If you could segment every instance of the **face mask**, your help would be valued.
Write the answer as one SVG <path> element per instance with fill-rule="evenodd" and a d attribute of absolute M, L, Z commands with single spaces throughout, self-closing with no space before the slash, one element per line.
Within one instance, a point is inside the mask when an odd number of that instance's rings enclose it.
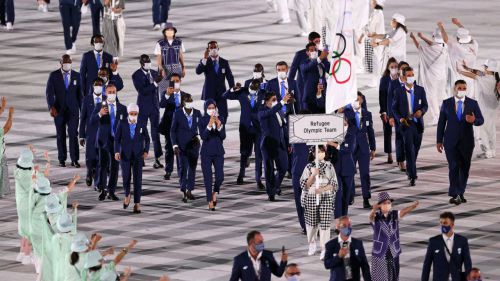
<path fill-rule="evenodd" d="M 279 102 L 275 101 L 272 103 L 272 107 L 276 106 L 278 103 Z"/>
<path fill-rule="evenodd" d="M 100 78 L 105 82 L 103 83 L 107 83 L 108 82 L 108 78 L 105 76 L 103 77 L 99 76 L 99 78 Z"/>
<path fill-rule="evenodd" d="M 354 101 L 351 105 L 353 109 L 357 110 L 360 108 L 360 104 L 359 101 Z"/>
<path fill-rule="evenodd" d="M 216 49 L 210 49 L 209 53 L 211 57 L 215 57 L 214 58 L 218 56 L 218 50 Z"/>
<path fill-rule="evenodd" d="M 316 52 L 311 52 L 309 55 L 310 59 L 313 60 L 314 60 L 318 58 L 318 53 Z"/>
<path fill-rule="evenodd" d="M 255 244 L 254 247 L 255 251 L 257 251 L 259 253 L 263 251 L 264 249 L 264 243 L 259 243 L 261 244 Z"/>
<path fill-rule="evenodd" d="M 207 109 L 207 113 L 209 116 L 213 116 L 215 112 L 215 109 Z"/>
<path fill-rule="evenodd" d="M 257 91 L 258 90 L 254 90 L 250 89 L 249 90 L 250 95 L 256 95 Z"/>
<path fill-rule="evenodd" d="M 174 89 L 175 89 L 179 90 L 180 88 L 180 83 L 174 83 Z"/>
<path fill-rule="evenodd" d="M 103 47 L 103 43 L 95 43 L 94 46 L 95 50 L 99 52 L 102 51 Z"/>
<path fill-rule="evenodd" d="M 466 95 L 467 91 L 461 90 L 459 91 L 457 91 L 457 97 L 460 99 L 464 98 Z"/>
<path fill-rule="evenodd" d="M 407 80 L 407 84 L 414 84 L 415 80 L 415 77 L 407 77 L 406 80 Z"/>
<path fill-rule="evenodd" d="M 132 124 L 135 124 L 137 121 L 137 116 L 135 116 L 129 115 L 128 120 L 129 118 L 129 122 Z"/>
<path fill-rule="evenodd" d="M 148 63 L 144 63 L 144 64 L 143 68 L 147 71 L 151 69 L 151 64 L 149 61 Z"/>
<path fill-rule="evenodd" d="M 253 79 L 261 79 L 262 77 L 262 72 L 253 72 Z"/>
<path fill-rule="evenodd" d="M 300 281 L 300 277 L 296 275 L 294 275 L 289 277 L 288 276 L 287 281 Z"/>
<path fill-rule="evenodd" d="M 285 80 L 287 77 L 287 73 L 285 72 L 278 72 L 278 78 L 282 80 Z"/>
<path fill-rule="evenodd" d="M 319 161 L 323 161 L 325 158 L 325 153 L 323 152 L 318 152 L 318 159 Z"/>
<path fill-rule="evenodd" d="M 396 68 L 391 68 L 390 70 L 390 74 L 394 76 L 398 74 L 398 69 Z"/>
<path fill-rule="evenodd" d="M 343 227 L 340 229 L 340 233 L 345 236 L 350 236 L 352 232 L 352 228 L 350 227 Z"/>
<path fill-rule="evenodd" d="M 321 44 L 316 44 L 316 48 L 317 50 L 321 50 L 322 48 Z"/>
<path fill-rule="evenodd" d="M 167 30 L 165 33 L 166 37 L 172 38 L 174 35 L 174 31 L 170 30 Z"/>
<path fill-rule="evenodd" d="M 441 225 L 441 231 L 443 234 L 447 234 L 451 231 L 452 227 L 450 226 Z"/>
<path fill-rule="evenodd" d="M 189 109 L 191 109 L 192 105 L 192 102 L 186 102 L 185 101 L 184 108 Z"/>
<path fill-rule="evenodd" d="M 108 93 L 107 97 L 107 101 L 111 103 L 114 103 L 116 100 L 116 94 L 112 94 Z"/>
<path fill-rule="evenodd" d="M 103 90 L 102 86 L 94 86 L 93 89 L 94 89 L 94 93 L 98 96 L 102 94 L 102 90 Z"/>
<path fill-rule="evenodd" d="M 68 72 L 71 70 L 71 63 L 63 63 L 62 66 L 63 71 Z"/>

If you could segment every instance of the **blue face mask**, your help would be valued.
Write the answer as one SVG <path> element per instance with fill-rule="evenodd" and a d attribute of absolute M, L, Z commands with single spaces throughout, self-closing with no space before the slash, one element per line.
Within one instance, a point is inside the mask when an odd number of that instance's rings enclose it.
<path fill-rule="evenodd" d="M 255 244 L 254 247 L 255 251 L 257 251 L 259 253 L 263 251 L 265 247 L 264 248 L 264 243 L 259 243 L 261 244 Z"/>
<path fill-rule="evenodd" d="M 340 233 L 345 236 L 350 236 L 352 232 L 352 228 L 350 227 L 343 227 L 340 229 Z"/>
<path fill-rule="evenodd" d="M 450 232 L 452 227 L 450 226 L 441 225 L 441 232 L 444 234 L 446 234 Z"/>

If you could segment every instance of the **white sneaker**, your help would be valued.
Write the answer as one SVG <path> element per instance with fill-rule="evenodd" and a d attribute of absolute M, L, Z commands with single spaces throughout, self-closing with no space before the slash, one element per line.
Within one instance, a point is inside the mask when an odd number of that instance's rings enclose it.
<path fill-rule="evenodd" d="M 69 49 L 67 50 L 66 51 L 67 56 L 68 55 L 72 55 L 76 53 L 76 52 L 72 50 L 74 49 Z"/>
<path fill-rule="evenodd" d="M 291 20 L 289 19 L 281 19 L 277 21 L 277 24 L 286 24 L 291 23 Z"/>
<path fill-rule="evenodd" d="M 17 262 L 21 262 L 23 260 L 24 256 L 24 254 L 20 252 L 17 256 L 16 259 Z"/>
<path fill-rule="evenodd" d="M 320 256 L 320 260 L 324 260 L 325 256 L 325 250 L 322 250 Z"/>
<path fill-rule="evenodd" d="M 316 242 L 311 242 L 313 243 L 309 243 L 309 248 L 308 255 L 311 256 L 315 254 L 317 249 L 317 247 Z"/>
<path fill-rule="evenodd" d="M 38 11 L 42 11 L 43 9 L 43 4 L 39 4 L 38 7 Z"/>
<path fill-rule="evenodd" d="M 42 12 L 47 13 L 48 11 L 48 5 L 47 4 L 43 4 L 42 11 Z"/>
<path fill-rule="evenodd" d="M 13 29 L 13 24 L 11 22 L 7 22 L 6 25 L 6 30 L 13 30 L 14 28 Z"/>
<path fill-rule="evenodd" d="M 493 152 L 494 151 L 489 150 L 485 152 L 485 155 L 487 159 L 494 158 L 495 156 Z"/>
<path fill-rule="evenodd" d="M 161 29 L 164 29 L 166 27 L 166 23 L 162 23 L 161 25 Z"/>
<path fill-rule="evenodd" d="M 21 263 L 24 265 L 29 265 L 35 263 L 32 261 L 32 257 L 27 255 L 23 255 L 23 257 Z"/>
<path fill-rule="evenodd" d="M 300 35 L 302 37 L 308 37 L 308 33 L 306 32 L 301 32 Z"/>
<path fill-rule="evenodd" d="M 72 47 L 71 51 L 74 53 L 76 53 L 76 44 L 74 43 L 72 43 Z"/>
<path fill-rule="evenodd" d="M 154 31 L 159 30 L 161 29 L 159 28 L 161 28 L 159 24 L 155 24 L 157 25 L 154 25 L 153 30 L 156 30 Z"/>

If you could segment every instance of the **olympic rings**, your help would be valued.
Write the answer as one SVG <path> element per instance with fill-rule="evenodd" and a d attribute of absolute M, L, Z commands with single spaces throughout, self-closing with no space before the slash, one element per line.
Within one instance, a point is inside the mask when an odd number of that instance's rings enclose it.
<path fill-rule="evenodd" d="M 337 69 L 334 70 L 334 73 L 337 73 L 340 68 L 341 64 L 341 60 L 340 59 L 337 61 L 339 61 Z M 340 55 L 335 51 L 333 51 L 334 54 L 338 54 L 336 55 L 340 58 Z M 334 59 L 334 57 L 331 58 Z M 333 68 L 332 69 L 333 71 Z M 330 74 L 331 76 L 331 73 Z"/>
<path fill-rule="evenodd" d="M 340 58 L 342 56 L 346 49 L 346 39 L 344 35 L 340 33 L 336 33 L 336 36 L 338 36 L 342 39 L 344 43 L 343 46 L 344 44 L 342 51 L 340 53 L 336 52 L 333 52 L 337 55 L 332 57 L 333 59 L 338 58 Z"/>
<path fill-rule="evenodd" d="M 332 69 L 334 69 L 338 63 L 339 65 L 340 63 L 340 61 L 343 60 L 348 64 L 350 68 L 349 75 L 344 81 L 339 81 L 337 78 L 336 73 L 338 72 L 333 72 L 332 76 L 338 84 L 344 84 L 348 82 L 351 78 L 352 72 L 352 68 L 351 63 L 348 59 L 342 58 L 341 58 L 336 61 L 335 62 Z"/>

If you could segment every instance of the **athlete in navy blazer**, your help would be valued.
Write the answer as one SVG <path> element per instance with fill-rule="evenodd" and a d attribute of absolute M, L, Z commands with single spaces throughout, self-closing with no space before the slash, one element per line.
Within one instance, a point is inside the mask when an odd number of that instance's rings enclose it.
<path fill-rule="evenodd" d="M 478 104 L 476 100 L 466 97 L 458 98 L 458 91 L 466 91 L 467 87 L 464 81 L 459 80 L 455 86 L 455 96 L 451 98 L 444 100 L 442 104 L 437 129 L 437 146 L 439 153 L 444 148 L 449 168 L 449 190 L 448 194 L 451 198 L 450 203 L 458 204 L 466 202 L 464 195 L 467 184 L 473 151 L 475 146 L 475 142 L 473 126 L 480 126 L 485 122 Z M 462 112 L 459 119 L 457 112 L 459 99 L 462 103 Z"/>
<path fill-rule="evenodd" d="M 105 67 L 109 69 L 113 59 L 112 55 L 102 50 L 104 39 L 102 35 L 94 35 L 91 40 L 91 44 L 95 48 L 83 54 L 81 62 L 80 69 L 82 88 L 82 93 L 85 95 L 90 92 L 94 81 L 98 76 L 98 71 L 101 67 Z M 98 54 L 101 59 L 98 63 L 97 59 Z M 110 69 L 108 73 L 111 73 Z"/>
<path fill-rule="evenodd" d="M 287 81 L 288 85 L 288 94 L 289 92 L 292 96 L 293 94 L 294 99 L 293 103 L 287 103 L 285 104 L 286 110 L 286 117 L 290 114 L 294 114 L 299 112 L 299 100 L 297 100 L 296 95 L 298 92 L 298 87 L 297 89 L 296 81 L 291 79 L 286 78 L 285 80 Z M 281 92 L 280 82 L 283 81 L 284 80 L 279 80 L 278 77 L 277 77 L 268 81 L 266 88 L 266 90 L 271 92 L 276 93 L 277 101 L 279 102 L 283 99 L 281 98 L 285 95 Z"/>
<path fill-rule="evenodd" d="M 318 112 L 316 104 L 316 96 L 318 84 L 320 79 L 323 86 L 326 88 L 326 74 L 329 70 L 330 64 L 327 57 L 329 52 L 325 51 L 317 51 L 315 43 L 310 43 L 306 46 L 308 57 L 309 58 L 301 63 L 300 67 L 300 71 L 302 75 L 304 83 L 302 94 L 300 102 L 302 107 L 308 108 L 311 112 Z"/>
<path fill-rule="evenodd" d="M 335 204 L 334 217 L 337 218 L 348 215 L 348 207 L 354 196 L 352 193 L 352 186 L 354 186 L 354 176 L 356 172 L 356 168 L 353 156 L 353 149 L 352 145 L 357 143 L 354 135 L 346 135 L 344 138 L 344 142 L 338 145 L 337 161 L 334 163 L 338 181 L 338 190 L 335 199 Z"/>
<path fill-rule="evenodd" d="M 260 80 L 256 79 L 249 85 L 250 88 L 243 87 L 243 88 L 236 87 L 228 90 L 223 94 L 223 97 L 230 100 L 239 100 L 241 111 L 239 123 L 240 153 L 241 158 L 240 165 L 240 169 L 237 180 L 237 184 L 243 184 L 243 180 L 245 176 L 245 170 L 249 162 L 250 157 L 252 154 L 252 148 L 255 152 L 255 179 L 259 189 L 263 189 L 264 187 L 261 180 L 262 172 L 262 157 L 260 148 L 261 130 L 258 115 L 259 110 L 262 108 L 264 99 L 264 91 L 259 89 L 261 84 Z"/>
<path fill-rule="evenodd" d="M 218 45 L 216 41 L 210 41 L 204 55 L 204 58 L 200 62 L 196 68 L 196 74 L 200 75 L 203 73 L 205 77 L 202 93 L 202 100 L 210 99 L 214 99 L 218 107 L 220 116 L 226 121 L 228 116 L 227 101 L 222 96 L 226 89 L 226 79 L 230 88 L 233 88 L 235 84 L 233 75 L 228 62 L 226 59 L 222 58 L 218 55 Z"/>
<path fill-rule="evenodd" d="M 424 88 L 413 83 L 408 83 L 408 78 L 411 77 L 410 82 L 415 78 L 412 67 L 408 67 L 403 70 L 403 75 L 406 79 L 406 86 L 398 88 L 394 91 L 394 98 L 392 108 L 394 117 L 399 126 L 403 135 L 406 157 L 407 173 L 410 181 L 409 185 L 414 187 L 417 175 L 416 163 L 422 140 L 422 136 L 424 129 L 424 121 L 423 116 L 427 111 L 428 105 Z M 412 93 L 414 97 L 412 108 L 411 115 L 408 98 Z"/>
<path fill-rule="evenodd" d="M 63 55 L 60 62 L 61 68 L 52 72 L 49 76 L 46 87 L 46 97 L 48 108 L 56 126 L 58 155 L 58 159 L 61 166 L 65 166 L 65 161 L 67 157 L 66 136 L 66 130 L 69 136 L 69 143 L 70 157 L 72 162 L 72 166 L 79 166 L 78 162 L 79 158 L 78 133 L 78 127 L 82 98 L 80 75 L 78 72 L 71 70 L 71 59 L 69 55 Z"/>
<path fill-rule="evenodd" d="M 82 108 L 80 118 L 79 137 L 81 146 L 85 146 L 85 155 L 87 171 L 86 182 L 87 186 L 91 186 L 93 180 L 97 181 L 98 174 L 96 172 L 98 157 L 97 149 L 95 145 L 98 125 L 98 119 L 92 117 L 95 108 L 100 108 L 103 100 L 107 98 L 101 94 L 102 90 L 103 80 L 97 77 L 93 85 L 94 93 L 86 96 L 83 99 Z M 95 181 L 95 188 L 97 191 L 97 186 Z"/>

